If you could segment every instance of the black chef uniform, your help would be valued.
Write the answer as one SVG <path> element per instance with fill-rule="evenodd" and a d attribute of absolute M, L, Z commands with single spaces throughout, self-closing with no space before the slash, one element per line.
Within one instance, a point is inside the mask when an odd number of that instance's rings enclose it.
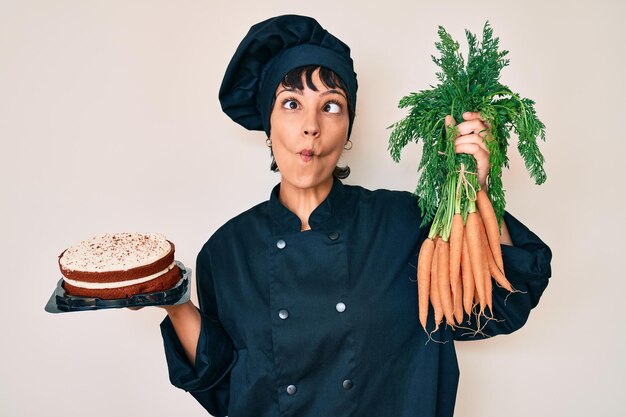
<path fill-rule="evenodd" d="M 475 340 L 463 330 L 442 326 L 434 336 L 447 344 L 429 342 L 419 322 L 415 279 L 418 250 L 429 229 L 418 229 L 421 219 L 417 200 L 407 192 L 381 190 L 371 191 L 335 180 L 330 194 L 310 216 L 310 231 L 300 232 L 300 219 L 279 202 L 277 185 L 269 199 L 236 217 L 220 228 L 203 247 L 197 258 L 196 275 L 202 322 L 195 366 L 190 366 L 168 317 L 161 323 L 171 383 L 191 393 L 213 416 L 248 417 L 386 417 L 452 417 L 459 377 L 459 373 L 453 340 Z M 521 293 L 511 294 L 504 305 L 508 291 L 493 285 L 493 312 L 501 321 L 491 320 L 483 330 L 487 336 L 510 333 L 522 327 L 549 282 L 551 250 L 535 235 L 506 211 L 504 219 L 515 246 L 501 245 L 506 276 Z M 434 328 L 432 307 L 426 327 Z"/>

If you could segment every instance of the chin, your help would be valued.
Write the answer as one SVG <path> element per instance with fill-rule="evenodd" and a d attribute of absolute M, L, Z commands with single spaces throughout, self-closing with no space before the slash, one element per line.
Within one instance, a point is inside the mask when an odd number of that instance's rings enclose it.
<path fill-rule="evenodd" d="M 304 189 L 314 188 L 332 180 L 332 174 L 324 177 L 317 175 L 292 176 L 288 178 L 283 178 L 295 187 L 299 188 Z"/>

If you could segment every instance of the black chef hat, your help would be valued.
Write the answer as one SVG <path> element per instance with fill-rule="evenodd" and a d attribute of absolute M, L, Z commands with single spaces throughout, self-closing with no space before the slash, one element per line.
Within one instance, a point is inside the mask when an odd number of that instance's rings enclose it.
<path fill-rule="evenodd" d="M 348 46 L 321 27 L 317 21 L 310 17 L 294 15 L 284 15 L 271 18 L 253 25 L 238 47 L 226 70 L 219 92 L 219 97 L 223 111 L 236 122 L 250 130 L 264 130 L 269 138 L 270 130 L 269 123 L 272 103 L 276 89 L 286 74 L 293 69 L 309 65 L 323 66 L 335 72 L 343 82 L 346 87 L 349 100 L 354 111 L 356 104 L 357 80 Z M 351 111 L 348 136 L 349 137 L 355 113 Z"/>

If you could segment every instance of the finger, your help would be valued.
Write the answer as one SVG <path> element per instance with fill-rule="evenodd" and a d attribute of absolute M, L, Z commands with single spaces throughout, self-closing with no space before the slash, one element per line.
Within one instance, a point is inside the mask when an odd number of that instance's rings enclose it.
<path fill-rule="evenodd" d="M 489 150 L 486 145 L 482 137 L 477 134 L 466 135 L 460 136 L 455 139 L 455 146 L 463 144 L 474 144 L 479 146 L 485 151 L 489 154 Z"/>
<path fill-rule="evenodd" d="M 467 120 L 472 120 L 476 119 L 479 120 L 483 120 L 480 112 L 464 112 L 462 116 L 464 120 L 469 121 Z"/>
<path fill-rule="evenodd" d="M 450 115 L 446 115 L 445 118 L 445 125 L 448 126 L 455 126 L 456 124 L 456 122 L 454 118 Z"/>
<path fill-rule="evenodd" d="M 462 115 L 464 119 L 464 120 L 468 121 L 471 120 L 478 120 L 482 121 L 489 131 L 490 129 L 491 131 L 491 124 L 486 120 L 482 117 L 481 112 L 466 112 Z"/>
<path fill-rule="evenodd" d="M 455 142 L 455 153 L 464 153 L 474 155 L 478 161 L 478 159 L 483 157 L 489 160 L 489 153 L 486 149 L 475 143 L 466 143 L 456 144 Z"/>
<path fill-rule="evenodd" d="M 469 134 L 471 133 L 480 134 L 481 137 L 487 137 L 487 128 L 483 122 L 479 120 L 475 119 L 475 120 L 466 121 L 458 124 L 457 128 L 460 134 L 463 135 Z"/>

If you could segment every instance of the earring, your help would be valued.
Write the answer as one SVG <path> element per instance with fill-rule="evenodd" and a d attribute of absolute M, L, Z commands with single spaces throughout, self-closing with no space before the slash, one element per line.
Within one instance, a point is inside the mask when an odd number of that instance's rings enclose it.
<path fill-rule="evenodd" d="M 344 147 L 345 150 L 349 150 L 352 149 L 353 144 L 352 144 L 351 140 L 347 139 L 349 140 L 347 141 L 345 146 Z"/>
<path fill-rule="evenodd" d="M 267 147 L 271 147 L 272 145 L 271 139 L 269 138 L 267 138 L 266 141 L 266 145 Z"/>

